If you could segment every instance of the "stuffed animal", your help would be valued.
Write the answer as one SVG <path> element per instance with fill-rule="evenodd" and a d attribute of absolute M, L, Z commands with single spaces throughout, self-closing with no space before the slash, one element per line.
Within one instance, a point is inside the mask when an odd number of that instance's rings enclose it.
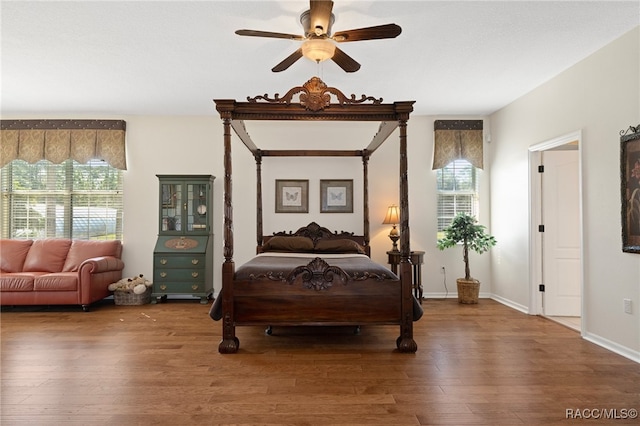
<path fill-rule="evenodd" d="M 144 294 L 147 288 L 153 286 L 152 282 L 144 278 L 143 274 L 138 274 L 140 275 L 130 278 L 124 278 L 115 283 L 110 284 L 107 288 L 111 291 L 121 291 L 132 292 L 136 294 Z"/>

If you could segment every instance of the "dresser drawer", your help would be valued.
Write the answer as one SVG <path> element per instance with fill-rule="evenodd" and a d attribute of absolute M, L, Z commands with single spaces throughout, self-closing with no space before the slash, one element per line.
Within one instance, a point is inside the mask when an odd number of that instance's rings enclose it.
<path fill-rule="evenodd" d="M 157 295 L 168 294 L 180 294 L 203 293 L 207 291 L 205 283 L 201 282 L 154 282 L 153 287 L 153 293 Z"/>
<path fill-rule="evenodd" d="M 203 255 L 164 255 L 154 255 L 154 266 L 156 269 L 169 268 L 184 268 L 205 267 L 205 256 Z"/>
<path fill-rule="evenodd" d="M 158 268 L 154 276 L 154 282 L 171 281 L 200 281 L 204 280 L 205 276 L 205 270 L 202 268 L 178 269 L 170 269 Z"/>

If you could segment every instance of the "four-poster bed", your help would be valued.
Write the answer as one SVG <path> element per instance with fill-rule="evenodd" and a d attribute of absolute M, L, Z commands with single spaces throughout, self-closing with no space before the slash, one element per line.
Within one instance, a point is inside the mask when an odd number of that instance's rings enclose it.
<path fill-rule="evenodd" d="M 414 353 L 418 348 L 413 336 L 413 322 L 422 316 L 422 309 L 413 296 L 411 276 L 407 165 L 407 123 L 415 101 L 387 103 L 372 97 L 347 97 L 337 89 L 328 87 L 316 76 L 301 86 L 293 88 L 283 96 L 257 96 L 244 102 L 225 99 L 214 101 L 224 125 L 224 262 L 222 266 L 222 289 L 211 309 L 211 318 L 222 321 L 223 336 L 218 348 L 221 353 L 237 353 L 239 341 L 235 334 L 235 327 L 245 325 L 354 325 L 400 325 L 400 334 L 395 343 L 400 352 Z M 261 166 L 263 157 L 361 157 L 363 166 L 363 236 L 347 232 L 336 233 L 313 223 L 294 231 L 282 232 L 269 236 L 263 235 Z M 400 264 L 399 276 L 369 259 L 368 161 L 372 153 L 393 133 L 399 127 Z M 370 144 L 363 150 L 260 150 L 248 134 L 244 124 L 245 120 L 377 121 L 381 123 Z M 234 260 L 231 141 L 231 127 L 254 156 L 257 170 L 257 192 L 256 223 L 258 256 L 236 270 Z M 296 95 L 300 102 L 292 101 Z"/>

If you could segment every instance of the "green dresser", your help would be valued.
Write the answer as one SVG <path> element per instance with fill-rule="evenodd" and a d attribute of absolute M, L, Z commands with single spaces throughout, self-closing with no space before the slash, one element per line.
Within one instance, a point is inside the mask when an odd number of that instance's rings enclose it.
<path fill-rule="evenodd" d="M 213 290 L 211 262 L 207 262 L 207 253 L 212 253 L 211 244 L 212 238 L 205 236 L 176 237 L 170 236 L 159 236 L 154 252 L 154 267 L 153 296 L 157 298 L 169 295 L 189 295 L 200 297 L 202 303 L 206 303 L 211 295 Z"/>
<path fill-rule="evenodd" d="M 167 300 L 167 296 L 186 295 L 200 299 L 201 303 L 206 304 L 213 294 L 213 269 L 212 264 L 213 250 L 212 215 L 213 175 L 158 175 L 160 183 L 160 205 L 159 232 L 154 251 L 153 282 L 152 303 Z"/>

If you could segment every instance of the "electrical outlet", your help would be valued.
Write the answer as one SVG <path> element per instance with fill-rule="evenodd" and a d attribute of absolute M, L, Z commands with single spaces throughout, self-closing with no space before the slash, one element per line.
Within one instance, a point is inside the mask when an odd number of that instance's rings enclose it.
<path fill-rule="evenodd" d="M 632 303 L 631 299 L 623 299 L 624 311 L 625 313 L 630 314 L 632 313 Z"/>

